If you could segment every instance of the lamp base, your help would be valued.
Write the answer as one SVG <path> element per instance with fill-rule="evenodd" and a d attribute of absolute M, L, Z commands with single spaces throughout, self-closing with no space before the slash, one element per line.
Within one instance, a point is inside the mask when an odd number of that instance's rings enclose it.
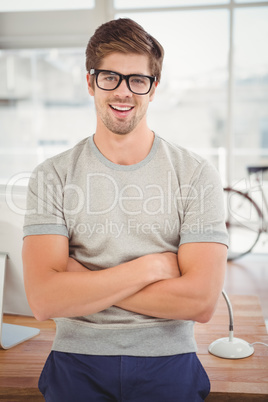
<path fill-rule="evenodd" d="M 241 339 L 237 338 L 231 338 L 227 337 L 225 338 L 221 338 L 211 343 L 208 349 L 210 353 L 218 357 L 229 359 L 236 359 L 245 358 L 251 356 L 254 352 L 254 348 L 247 342 Z"/>

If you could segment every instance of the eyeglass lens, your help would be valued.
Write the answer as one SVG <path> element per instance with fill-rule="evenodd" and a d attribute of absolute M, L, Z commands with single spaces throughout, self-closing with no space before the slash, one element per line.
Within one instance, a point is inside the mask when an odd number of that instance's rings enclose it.
<path fill-rule="evenodd" d="M 131 90 L 132 91 L 138 94 L 143 94 L 149 91 L 151 84 L 151 82 L 149 78 L 145 76 L 135 75 L 131 75 L 133 76 L 128 77 L 128 83 Z M 116 73 L 108 72 L 100 72 L 98 75 L 97 79 L 97 83 L 100 88 L 106 90 L 112 90 L 116 88 L 117 87 L 120 80 L 120 75 Z"/>

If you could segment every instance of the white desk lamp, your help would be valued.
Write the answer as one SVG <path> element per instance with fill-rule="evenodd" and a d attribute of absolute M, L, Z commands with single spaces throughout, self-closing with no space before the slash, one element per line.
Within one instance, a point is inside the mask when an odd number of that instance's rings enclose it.
<path fill-rule="evenodd" d="M 6 265 L 7 253 L 0 253 L 0 349 L 8 349 L 35 336 L 39 334 L 40 330 L 36 328 L 28 327 L 17 325 L 3 323 L 3 310 L 4 288 L 5 277 Z"/>
<path fill-rule="evenodd" d="M 210 353 L 218 357 L 229 359 L 236 359 L 245 358 L 251 356 L 254 352 L 254 348 L 249 343 L 242 339 L 236 338 L 234 337 L 233 324 L 233 312 L 231 303 L 225 291 L 222 289 L 222 293 L 226 301 L 228 307 L 229 315 L 229 337 L 221 338 L 211 343 L 208 349 Z"/>

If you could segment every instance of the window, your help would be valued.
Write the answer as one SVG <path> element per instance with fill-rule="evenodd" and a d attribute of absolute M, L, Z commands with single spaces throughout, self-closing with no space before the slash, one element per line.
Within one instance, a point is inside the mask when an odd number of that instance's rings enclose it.
<path fill-rule="evenodd" d="M 261 7 L 254 9 L 243 8 L 235 11 L 234 38 L 234 94 L 233 121 L 234 163 L 237 180 L 246 175 L 246 166 L 252 164 L 267 163 L 268 155 L 268 149 L 267 145 L 268 141 L 267 123 L 268 119 L 268 53 L 267 49 L 268 31 L 268 7 Z"/>
<path fill-rule="evenodd" d="M 79 0 L 75 2 L 68 0 L 26 1 L 12 0 L 6 1 L 0 0 L 0 75 L 0 183 L 21 172 L 29 171 L 45 158 L 67 148 L 95 131 L 95 114 L 93 102 L 87 91 L 85 78 L 84 53 L 88 39 L 100 24 L 115 17 L 129 17 L 134 19 L 157 38 L 165 47 L 165 57 L 162 77 L 155 99 L 150 105 L 149 125 L 161 136 L 197 151 L 212 161 L 220 171 L 223 183 L 233 184 L 246 176 L 246 164 L 268 163 L 268 77 L 268 1 L 234 0 L 151 0 L 146 2 L 142 0 Z M 25 12 L 7 12 L 8 8 L 19 11 L 22 3 Z M 50 12 L 36 12 L 39 5 Z M 27 12 L 34 3 L 35 11 Z"/>
<path fill-rule="evenodd" d="M 128 9 L 147 8 L 151 8 L 158 7 L 163 8 L 179 6 L 206 5 L 224 4 L 229 2 L 229 0 L 188 0 L 189 1 L 183 0 L 152 0 L 148 1 L 140 0 L 115 0 L 115 8 Z"/>
<path fill-rule="evenodd" d="M 264 3 L 268 1 L 262 0 L 235 0 L 236 3 L 257 3 L 264 2 Z"/>
<path fill-rule="evenodd" d="M 182 1 L 150 2 L 151 7 L 159 6 L 159 10 L 149 11 L 148 3 L 144 2 L 145 11 L 135 12 L 134 2 L 117 0 L 115 4 L 125 9 L 116 15 L 133 18 L 147 28 L 165 47 L 165 59 L 162 84 L 158 87 L 158 94 L 151 106 L 151 118 L 152 126 L 157 128 L 163 136 L 195 150 L 214 162 L 220 171 L 224 184 L 233 184 L 246 176 L 246 165 L 251 164 L 268 163 L 267 134 L 268 104 L 268 50 L 267 46 L 268 34 L 268 1 L 263 8 L 258 2 L 258 7 L 252 2 L 240 6 L 234 2 L 221 2 L 221 6 L 216 6 L 216 1 L 191 1 L 192 9 L 189 2 Z M 168 6 L 173 6 L 172 12 L 167 12 Z M 172 26 L 172 30 L 167 29 L 166 22 Z M 209 8 L 212 2 L 216 7 Z M 233 45 L 230 49 L 230 39 Z M 161 11 L 162 5 L 166 8 Z M 182 8 L 187 6 L 187 10 Z"/>
<path fill-rule="evenodd" d="M 87 94 L 86 74 L 84 63 L 84 48 L 74 49 L 52 49 L 5 51 L 0 52 L 0 72 L 2 79 L 0 85 L 0 125 L 1 129 L 0 146 L 1 151 L 0 174 L 0 181 L 2 182 L 18 173 L 25 172 L 25 178 L 34 167 L 46 158 L 51 156 L 72 146 L 83 138 L 94 132 L 95 128 L 95 114 L 92 98 Z"/>
<path fill-rule="evenodd" d="M 0 0 L 0 12 L 29 11 L 34 11 L 57 10 L 70 10 L 83 9 L 94 8 L 95 0 L 76 0 L 75 2 L 72 0 L 48 0 L 44 1 L 24 0 Z"/>

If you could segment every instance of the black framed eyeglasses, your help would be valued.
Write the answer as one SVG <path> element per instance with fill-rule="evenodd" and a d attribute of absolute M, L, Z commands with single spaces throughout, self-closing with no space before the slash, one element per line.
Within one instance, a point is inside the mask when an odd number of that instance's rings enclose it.
<path fill-rule="evenodd" d="M 149 93 L 151 89 L 153 84 L 156 80 L 156 76 L 149 76 L 140 74 L 136 74 L 124 75 L 113 71 L 97 69 L 91 69 L 89 73 L 96 76 L 96 83 L 99 88 L 103 90 L 110 91 L 114 90 L 119 87 L 122 81 L 125 80 L 128 88 L 132 93 L 139 95 L 145 95 Z"/>

